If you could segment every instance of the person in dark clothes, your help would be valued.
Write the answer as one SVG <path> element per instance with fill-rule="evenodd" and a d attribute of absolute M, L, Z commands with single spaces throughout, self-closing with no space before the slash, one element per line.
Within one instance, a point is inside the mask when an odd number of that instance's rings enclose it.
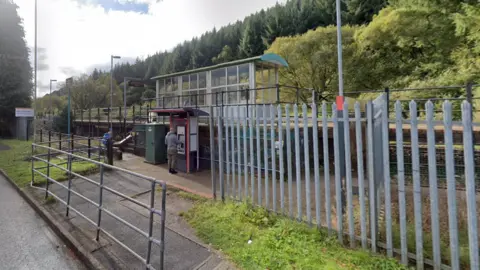
<path fill-rule="evenodd" d="M 178 172 L 174 169 L 176 168 L 177 148 L 177 147 L 180 143 L 180 142 L 177 137 L 175 130 L 172 127 L 169 132 L 167 134 L 165 138 L 165 143 L 167 147 L 167 151 L 168 165 L 169 173 L 174 174 Z"/>

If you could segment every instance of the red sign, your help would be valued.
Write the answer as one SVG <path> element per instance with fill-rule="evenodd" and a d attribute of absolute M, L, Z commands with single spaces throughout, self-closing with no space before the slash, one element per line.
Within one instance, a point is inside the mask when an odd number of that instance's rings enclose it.
<path fill-rule="evenodd" d="M 342 96 L 337 96 L 336 98 L 336 102 L 337 110 L 343 110 L 344 102 L 344 97 Z"/>

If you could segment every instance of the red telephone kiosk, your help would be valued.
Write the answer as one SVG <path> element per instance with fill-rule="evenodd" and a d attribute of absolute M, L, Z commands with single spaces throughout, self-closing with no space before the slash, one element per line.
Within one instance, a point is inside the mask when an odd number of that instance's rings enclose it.
<path fill-rule="evenodd" d="M 195 170 L 198 171 L 200 167 L 200 154 L 199 147 L 198 124 L 198 116 L 208 116 L 208 113 L 198 109 L 188 108 L 182 108 L 180 109 L 152 109 L 151 112 L 156 113 L 160 116 L 169 116 L 170 120 L 169 121 L 170 128 L 174 128 L 176 132 L 178 139 L 181 143 L 177 147 L 177 170 L 185 173 L 189 173 Z"/>

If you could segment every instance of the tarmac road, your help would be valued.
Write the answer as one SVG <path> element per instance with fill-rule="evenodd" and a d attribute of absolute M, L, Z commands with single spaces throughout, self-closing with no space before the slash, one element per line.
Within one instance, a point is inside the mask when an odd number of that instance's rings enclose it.
<path fill-rule="evenodd" d="M 41 270 L 46 269 L 51 270 L 55 269 L 62 270 L 70 269 L 75 270 L 82 270 L 86 268 L 63 243 L 48 226 L 41 217 L 38 216 L 32 208 L 28 205 L 7 180 L 0 176 L 0 269 L 15 270 L 19 269 L 24 270 L 30 269 Z"/>

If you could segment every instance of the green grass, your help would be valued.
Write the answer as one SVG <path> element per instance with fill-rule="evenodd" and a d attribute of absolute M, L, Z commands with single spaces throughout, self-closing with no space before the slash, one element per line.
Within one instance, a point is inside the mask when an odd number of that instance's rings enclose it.
<path fill-rule="evenodd" d="M 470 269 L 468 237 L 468 231 L 463 228 L 459 228 L 458 241 L 459 258 L 460 268 L 463 269 Z M 449 265 L 451 264 L 451 253 L 448 232 L 441 232 L 440 239 L 440 248 L 442 263 Z M 423 253 L 424 257 L 433 260 L 433 250 L 432 233 L 424 231 L 423 234 Z M 416 254 L 416 237 L 414 224 L 407 224 L 406 233 L 408 251 L 413 254 Z M 392 233 L 393 245 L 396 247 L 401 247 L 401 233 L 399 224 L 394 223 L 392 227 Z M 384 237 L 380 237 L 385 241 Z M 382 233 L 385 233 L 382 228 Z"/>
<path fill-rule="evenodd" d="M 225 203 L 205 201 L 197 202 L 193 208 L 183 215 L 195 229 L 199 237 L 224 252 L 240 269 L 369 269 L 406 269 L 394 259 L 389 259 L 375 255 L 371 255 L 364 251 L 347 249 L 339 245 L 335 237 L 329 237 L 325 231 L 310 228 L 305 224 L 272 214 L 261 208 L 254 207 L 249 204 Z M 249 239 L 253 241 L 248 245 Z"/>
<path fill-rule="evenodd" d="M 19 187 L 25 187 L 31 182 L 31 162 L 30 158 L 31 154 L 31 141 L 7 140 L 0 140 L 0 143 L 9 146 L 9 150 L 0 151 L 0 166 Z M 76 161 L 72 163 L 72 171 L 82 175 L 86 175 L 94 173 L 98 170 L 98 166 L 92 163 L 81 161 Z M 58 181 L 64 181 L 68 179 L 66 172 L 58 168 L 50 167 L 50 177 Z M 47 180 L 39 174 L 35 174 L 35 183 L 40 184 L 44 184 Z M 35 161 L 34 167 L 38 168 L 47 166 L 46 162 Z M 66 163 L 66 160 L 55 158 L 50 161 L 54 164 Z M 47 170 L 46 168 L 38 170 L 46 175 Z M 42 150 L 43 151 L 36 151 L 36 154 L 46 152 Z M 64 164 L 60 167 L 66 168 L 68 164 Z"/>
<path fill-rule="evenodd" d="M 181 190 L 177 192 L 177 195 L 182 198 L 186 200 L 197 202 L 206 202 L 207 200 L 207 199 L 199 195 L 183 191 L 182 192 Z"/>

